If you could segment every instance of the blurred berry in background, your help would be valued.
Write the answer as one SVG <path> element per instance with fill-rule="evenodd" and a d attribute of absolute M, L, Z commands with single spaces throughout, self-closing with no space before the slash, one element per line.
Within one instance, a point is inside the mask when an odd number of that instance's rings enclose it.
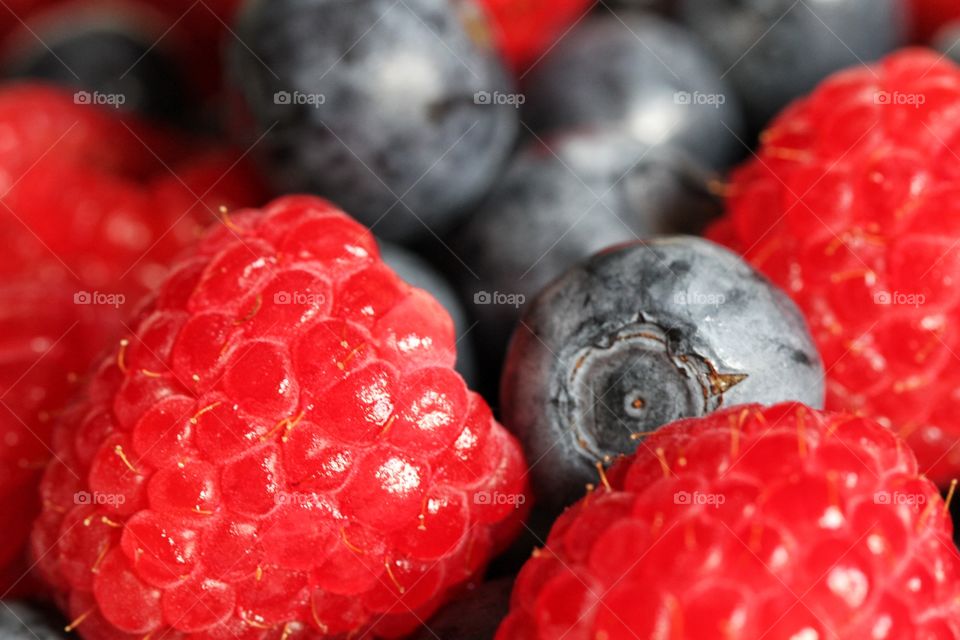
<path fill-rule="evenodd" d="M 117 107 L 142 114 L 156 120 L 180 123 L 186 122 L 188 106 L 196 104 L 188 95 L 188 84 L 177 59 L 167 48 L 172 43 L 156 42 L 162 34 L 156 30 L 156 22 L 149 13 L 128 11 L 118 12 L 116 7 L 77 8 L 68 5 L 56 11 L 49 11 L 32 22 L 30 30 L 22 29 L 7 44 L 4 65 L 7 76 L 42 80 L 73 88 L 82 95 L 88 95 L 91 104 L 97 95 L 110 96 Z"/>
<path fill-rule="evenodd" d="M 307 191 L 333 199 L 386 240 L 404 240 L 441 233 L 469 211 L 491 186 L 511 152 L 518 127 L 515 97 L 502 62 L 490 46 L 480 12 L 451 6 L 446 0 L 358 0 L 350 3 L 321 0 L 255 0 L 246 5 L 237 27 L 238 41 L 232 46 L 232 79 L 254 129 L 244 135 L 263 138 L 256 148 L 263 167 L 278 191 Z"/>
<path fill-rule="evenodd" d="M 828 74 L 848 66 L 872 62 L 906 42 L 908 18 L 902 0 L 725 0 L 678 0 L 678 17 L 694 31 L 715 58 L 724 78 L 733 85 L 744 105 L 751 129 L 754 133 L 792 100 L 806 93 Z"/>
<path fill-rule="evenodd" d="M 526 124 L 541 136 L 565 131 L 603 128 L 647 146 L 671 144 L 684 148 L 699 162 L 715 168 L 724 168 L 747 152 L 739 138 L 743 136 L 739 100 L 730 87 L 721 77 L 721 71 L 692 35 L 679 26 L 651 15 L 620 10 L 614 12 L 601 10 L 584 21 L 559 42 L 526 75 L 523 83 L 526 100 L 523 116 Z"/>

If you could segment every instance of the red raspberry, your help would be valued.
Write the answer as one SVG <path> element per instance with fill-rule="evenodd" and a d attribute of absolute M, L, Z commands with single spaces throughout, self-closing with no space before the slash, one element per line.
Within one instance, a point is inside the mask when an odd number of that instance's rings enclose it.
<path fill-rule="evenodd" d="M 44 508 L 32 535 L 40 568 L 87 639 L 112 638 L 117 631 L 160 638 L 172 628 L 188 638 L 310 638 L 361 631 L 387 636 L 409 632 L 438 607 L 453 588 L 477 573 L 515 532 L 523 512 L 512 506 L 526 496 L 525 466 L 518 443 L 494 420 L 488 406 L 454 373 L 454 328 L 448 314 L 431 296 L 406 284 L 381 262 L 372 234 L 322 199 L 298 196 L 277 200 L 262 210 L 240 213 L 209 233 L 161 287 L 127 339 L 102 365 L 83 402 L 70 410 L 57 427 L 56 452 L 41 486 Z"/>
<path fill-rule="evenodd" d="M 593 3 L 589 0 L 479 0 L 490 16 L 499 50 L 516 72 L 522 72 L 535 63 L 589 10 Z"/>
<path fill-rule="evenodd" d="M 789 640 L 833 638 L 840 640 L 928 640 L 960 637 L 960 558 L 951 538 L 952 522 L 934 485 L 918 474 L 915 457 L 896 435 L 874 422 L 853 416 L 815 411 L 795 402 L 764 409 L 757 405 L 735 407 L 705 417 L 678 421 L 651 434 L 635 455 L 614 465 L 602 487 L 573 506 L 555 523 L 546 544 L 522 569 L 512 595 L 512 611 L 498 632 L 497 639 L 664 639 Z"/>
<path fill-rule="evenodd" d="M 917 453 L 923 473 L 943 484 L 960 472 L 959 368 L 954 361 L 960 351 L 960 180 L 960 68 L 925 50 L 906 50 L 870 68 L 860 67 L 830 77 L 810 96 L 787 109 L 763 135 L 757 157 L 733 173 L 727 216 L 707 234 L 735 249 L 789 293 L 805 313 L 827 370 L 827 408 L 869 415 L 906 437 Z"/>
<path fill-rule="evenodd" d="M 9 579 L 0 578 L 0 596 L 12 585 L 20 586 L 23 573 L 9 568 L 24 551 L 30 519 L 39 507 L 35 486 L 49 456 L 51 417 L 62 409 L 92 362 L 118 333 L 138 298 L 159 281 L 173 257 L 198 236 L 203 222 L 212 219 L 217 206 L 253 205 L 262 199 L 249 169 L 237 161 L 240 153 L 214 150 L 185 161 L 191 146 L 169 141 L 135 121 L 121 121 L 98 109 L 73 104 L 71 95 L 40 87 L 14 86 L 0 91 L 0 144 L 7 152 L 0 155 L 0 344 L 0 508 L 15 524 L 0 540 L 0 575 L 12 571 Z"/>

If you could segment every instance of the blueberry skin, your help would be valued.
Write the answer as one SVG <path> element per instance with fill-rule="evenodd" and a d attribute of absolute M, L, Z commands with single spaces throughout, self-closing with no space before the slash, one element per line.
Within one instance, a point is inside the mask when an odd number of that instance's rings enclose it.
<path fill-rule="evenodd" d="M 511 152 L 518 128 L 518 109 L 505 102 L 511 91 L 504 68 L 484 33 L 485 23 L 472 5 L 441 0 L 255 0 L 246 4 L 237 26 L 238 40 L 231 49 L 232 78 L 264 139 L 256 145 L 278 191 L 308 191 L 328 197 L 388 240 L 399 241 L 442 232 L 464 214 L 489 188 Z"/>
<path fill-rule="evenodd" d="M 615 13 L 602 13 L 588 18 L 567 35 L 535 66 L 525 79 L 524 91 L 526 98 L 524 120 L 539 134 L 604 126 L 647 145 L 672 144 L 685 148 L 699 161 L 714 168 L 724 168 L 741 157 L 746 151 L 737 138 L 742 134 L 742 118 L 736 94 L 720 77 L 721 73 L 690 33 L 681 27 L 648 13 L 619 10 Z"/>
<path fill-rule="evenodd" d="M 498 627 L 509 611 L 510 597 L 513 585 L 513 578 L 502 578 L 476 586 L 470 585 L 465 593 L 442 608 L 438 613 L 428 620 L 421 631 L 413 636 L 412 640 L 493 640 Z"/>
<path fill-rule="evenodd" d="M 483 373 L 491 379 L 498 379 L 507 344 L 524 306 L 548 283 L 577 262 L 606 247 L 659 234 L 698 233 L 706 223 L 721 212 L 723 206 L 709 188 L 712 175 L 690 159 L 686 153 L 666 146 L 649 147 L 612 135 L 588 134 L 563 136 L 546 141 L 546 145 L 533 144 L 518 155 L 489 198 L 454 238 L 453 249 L 468 269 L 461 269 L 460 289 L 474 320 Z"/>
<path fill-rule="evenodd" d="M 54 615 L 43 613 L 18 602 L 4 601 L 0 603 L 0 637 L 4 640 L 63 640 L 66 636 L 61 631 L 62 627 L 57 628 L 50 622 Z"/>
<path fill-rule="evenodd" d="M 699 36 L 712 51 L 742 100 L 752 129 L 758 131 L 790 101 L 809 92 L 826 76 L 845 67 L 876 60 L 905 42 L 908 21 L 903 0 L 714 0 L 679 0 L 677 15 Z"/>
<path fill-rule="evenodd" d="M 430 293 L 448 311 L 455 325 L 457 336 L 457 370 L 471 389 L 477 388 L 478 381 L 474 349 L 469 331 L 470 325 L 466 312 L 453 286 L 425 260 L 414 253 L 396 245 L 380 241 L 381 258 L 407 283 Z"/>
<path fill-rule="evenodd" d="M 77 90 L 113 96 L 122 95 L 123 101 L 120 108 L 166 122 L 185 123 L 188 117 L 187 107 L 191 100 L 190 92 L 174 58 L 166 52 L 162 42 L 157 42 L 158 34 L 149 34 L 116 14 L 72 10 L 57 22 L 39 31 L 38 36 L 43 42 L 32 38 L 5 63 L 7 77 L 40 79 Z"/>
<path fill-rule="evenodd" d="M 733 253 L 705 239 L 677 236 L 610 248 L 575 266 L 545 289 L 528 308 L 510 346 L 501 387 L 503 423 L 521 439 L 530 463 L 537 503 L 555 511 L 583 496 L 585 484 L 600 482 L 597 465 L 636 449 L 641 435 L 682 417 L 702 416 L 724 406 L 753 402 L 768 404 L 795 399 L 819 410 L 824 402 L 823 366 L 801 313 L 788 297 Z"/>

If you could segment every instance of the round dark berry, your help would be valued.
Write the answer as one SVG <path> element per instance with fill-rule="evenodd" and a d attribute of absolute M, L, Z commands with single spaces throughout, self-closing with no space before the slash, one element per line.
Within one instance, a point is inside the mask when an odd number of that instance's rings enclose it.
<path fill-rule="evenodd" d="M 847 66 L 874 60 L 904 43 L 907 20 L 900 0 L 704 0 L 681 0 L 678 7 L 679 16 L 711 49 L 742 100 L 751 126 L 758 131 L 789 102 L 809 91 L 828 74 Z"/>
<path fill-rule="evenodd" d="M 470 325 L 466 311 L 453 286 L 429 263 L 418 255 L 395 244 L 380 242 L 381 256 L 384 262 L 398 274 L 402 280 L 413 286 L 427 291 L 443 306 L 450 315 L 456 329 L 457 341 L 456 345 L 457 357 L 456 369 L 471 388 L 475 388 L 477 380 L 476 359 L 471 337 L 468 332 Z"/>
<path fill-rule="evenodd" d="M 264 138 L 256 147 L 263 152 L 264 165 L 280 191 L 307 191 L 324 195 L 350 211 L 382 237 L 397 240 L 437 233 L 470 208 L 488 189 L 511 151 L 517 128 L 517 96 L 511 93 L 503 65 L 491 48 L 485 22 L 475 6 L 467 16 L 469 5 L 441 0 L 270 0 L 256 0 L 245 7 L 237 26 L 238 39 L 233 48 L 232 71 L 248 111 Z"/>
<path fill-rule="evenodd" d="M 539 503 L 557 509 L 582 496 L 585 484 L 598 481 L 597 466 L 634 449 L 644 435 L 675 419 L 708 414 L 722 406 L 751 402 L 769 404 L 793 399 L 818 408 L 824 404 L 823 366 L 801 315 L 789 298 L 733 253 L 701 238 L 678 236 L 611 248 L 577 265 L 547 287 L 527 309 L 510 346 L 502 382 L 501 398 L 504 423 L 524 442 Z"/>
<path fill-rule="evenodd" d="M 720 213 L 721 205 L 708 189 L 710 174 L 692 162 L 686 154 L 667 146 L 648 147 L 610 135 L 571 135 L 528 147 L 517 157 L 486 202 L 456 236 L 455 251 L 469 270 L 462 268 L 461 291 L 475 320 L 483 370 L 497 377 L 509 338 L 525 303 L 533 298 L 544 286 L 576 262 L 608 246 L 658 234 L 697 233 L 707 221 Z"/>
<path fill-rule="evenodd" d="M 524 117 L 538 133 L 601 127 L 607 127 L 647 145 L 676 144 L 687 149 L 706 164 L 717 167 L 725 166 L 743 155 L 743 146 L 737 139 L 741 129 L 740 109 L 734 92 L 721 77 L 721 73 L 690 34 L 681 28 L 654 16 L 640 12 L 600 13 L 582 22 L 538 63 L 526 77 Z"/>
<path fill-rule="evenodd" d="M 502 578 L 476 586 L 470 584 L 464 594 L 443 608 L 433 617 L 425 623 L 424 628 L 411 640 L 492 640 L 500 623 L 508 614 L 513 583 L 513 578 Z"/>
<path fill-rule="evenodd" d="M 189 101 L 187 85 L 174 59 L 166 50 L 159 33 L 154 33 L 139 20 L 132 16 L 128 19 L 114 11 L 109 13 L 101 10 L 81 10 L 71 7 L 39 22 L 32 28 L 35 33 L 30 37 L 23 36 L 24 45 L 15 49 L 6 66 L 11 77 L 34 78 L 73 88 L 78 103 L 100 104 L 140 113 L 155 119 L 180 122 L 186 117 L 186 107 Z"/>

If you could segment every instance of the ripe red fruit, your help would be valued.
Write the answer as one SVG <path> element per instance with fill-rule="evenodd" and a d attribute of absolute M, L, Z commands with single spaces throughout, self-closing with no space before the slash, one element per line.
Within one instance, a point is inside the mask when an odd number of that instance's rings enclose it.
<path fill-rule="evenodd" d="M 488 406 L 453 371 L 455 356 L 453 321 L 431 296 L 404 283 L 381 262 L 372 234 L 324 200 L 298 195 L 278 200 L 261 210 L 238 213 L 207 235 L 158 290 L 128 337 L 102 365 L 83 402 L 71 409 L 57 425 L 56 452 L 41 487 L 45 507 L 33 531 L 34 549 L 42 571 L 86 638 L 112 637 L 100 628 L 160 638 L 173 630 L 192 638 L 275 638 L 300 632 L 304 638 L 364 631 L 389 636 L 411 631 L 505 544 L 518 528 L 526 494 L 525 467 L 519 445 L 493 418 Z"/>
<path fill-rule="evenodd" d="M 0 127 L 6 152 L 0 155 L 0 349 L 0 508 L 14 523 L 0 540 L 0 597 L 12 586 L 22 586 L 23 570 L 12 566 L 23 557 L 30 521 L 40 506 L 35 487 L 50 455 L 50 430 L 53 418 L 80 387 L 87 369 L 118 333 L 140 297 L 161 278 L 172 258 L 194 239 L 219 206 L 253 205 L 262 199 L 256 181 L 237 153 L 223 150 L 205 151 L 188 160 L 193 145 L 171 140 L 131 119 L 123 121 L 97 108 L 73 104 L 72 95 L 52 89 L 22 85 L 0 90 Z"/>
<path fill-rule="evenodd" d="M 757 405 L 734 407 L 705 417 L 674 422 L 649 436 L 633 457 L 619 461 L 607 475 L 607 483 L 572 507 L 555 523 L 546 544 L 522 569 L 512 595 L 512 611 L 498 632 L 497 639 L 689 639 L 724 638 L 730 640 L 832 638 L 840 640 L 960 638 L 960 557 L 951 539 L 952 523 L 934 484 L 918 475 L 915 456 L 899 438 L 875 422 L 853 416 L 819 412 L 793 402 L 764 409 Z"/>
<path fill-rule="evenodd" d="M 533 64 L 589 10 L 593 3 L 589 0 L 480 0 L 490 17 L 498 47 L 510 65 L 519 73 Z"/>
<path fill-rule="evenodd" d="M 942 485 L 960 473 L 960 412 L 958 408 L 960 333 L 960 124 L 960 68 L 927 50 L 906 50 L 870 68 L 860 67 L 832 76 L 809 96 L 788 108 L 763 135 L 757 158 L 735 171 L 729 188 L 728 213 L 707 235 L 734 248 L 792 296 L 805 314 L 827 370 L 827 408 L 869 415 L 906 437 L 918 456 L 921 471 Z"/>

